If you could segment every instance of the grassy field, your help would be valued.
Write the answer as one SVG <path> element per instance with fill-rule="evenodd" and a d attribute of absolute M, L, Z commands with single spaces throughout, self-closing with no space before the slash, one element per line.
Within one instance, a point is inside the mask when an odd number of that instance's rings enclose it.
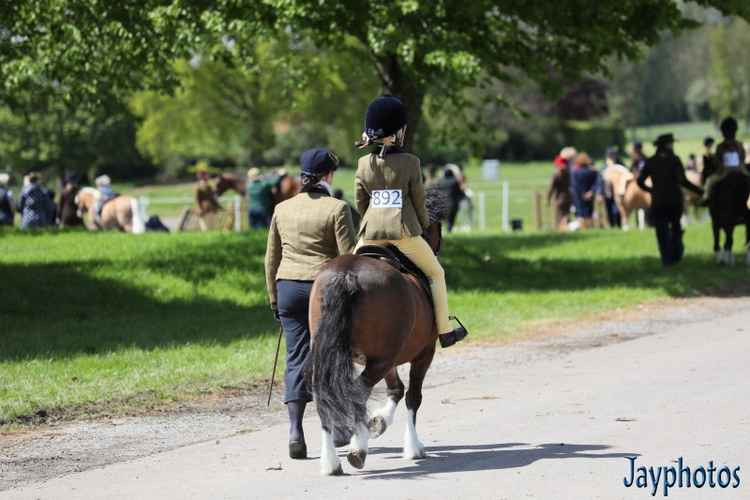
<path fill-rule="evenodd" d="M 233 388 L 246 389 L 269 374 L 274 346 L 276 325 L 266 304 L 262 263 L 265 233 L 146 234 L 140 237 L 114 233 L 67 232 L 54 234 L 0 233 L 0 275 L 4 284 L 0 309 L 0 426 L 26 421 L 35 414 L 62 415 L 128 411 Z M 688 258 L 679 268 L 663 271 L 658 263 L 653 233 L 605 231 L 573 234 L 463 235 L 447 238 L 443 259 L 451 294 L 451 305 L 469 327 L 472 341 L 504 341 L 554 321 L 573 320 L 616 308 L 668 297 L 741 293 L 736 287 L 749 281 L 746 267 L 718 268 L 711 262 L 709 232 L 706 226 L 691 226 L 687 233 Z"/>

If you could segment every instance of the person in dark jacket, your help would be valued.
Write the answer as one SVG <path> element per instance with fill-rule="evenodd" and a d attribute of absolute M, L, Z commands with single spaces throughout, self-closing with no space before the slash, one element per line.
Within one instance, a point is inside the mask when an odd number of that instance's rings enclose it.
<path fill-rule="evenodd" d="M 576 165 L 571 174 L 571 187 L 573 199 L 576 210 L 576 215 L 580 222 L 582 228 L 586 229 L 592 227 L 593 219 L 593 211 L 597 184 L 599 177 L 597 170 L 593 168 L 591 159 L 584 151 L 576 157 Z"/>
<path fill-rule="evenodd" d="M 704 191 L 687 180 L 681 160 L 675 154 L 673 150 L 674 138 L 672 134 L 665 134 L 658 137 L 654 144 L 657 149 L 655 154 L 647 160 L 637 180 L 638 185 L 644 190 L 650 193 L 652 198 L 651 209 L 651 218 L 654 225 L 662 263 L 665 267 L 673 265 L 679 262 L 684 254 L 683 233 L 680 220 L 683 213 L 684 198 L 681 187 L 688 189 L 700 195 Z M 650 188 L 645 181 L 650 178 L 652 183 Z"/>
<path fill-rule="evenodd" d="M 341 255 L 352 253 L 355 245 L 355 235 L 350 210 L 346 203 L 331 196 L 331 183 L 338 164 L 338 158 L 328 149 L 319 148 L 305 151 L 301 157 L 302 190 L 299 194 L 277 205 L 270 223 L 265 260 L 267 288 L 272 309 L 282 325 L 286 341 L 285 402 L 290 420 L 289 445 L 290 458 L 306 458 L 307 452 L 302 425 L 302 420 L 307 403 L 313 399 L 305 381 L 305 368 L 310 348 L 310 336 L 308 315 L 311 288 L 318 273 L 329 261 Z"/>
<path fill-rule="evenodd" d="M 712 171 L 711 164 L 714 160 L 714 154 L 713 149 L 715 142 L 714 137 L 707 136 L 704 140 L 704 152 L 702 158 L 702 170 L 705 170 L 708 166 L 710 171 L 711 169 Z"/>
<path fill-rule="evenodd" d="M 632 173 L 637 177 L 645 164 L 646 160 L 646 157 L 643 151 L 643 146 L 641 142 L 634 142 L 631 154 L 631 164 L 630 168 Z"/>
<path fill-rule="evenodd" d="M 572 205 L 571 182 L 570 169 L 566 160 L 561 162 L 556 162 L 557 169 L 553 175 L 550 184 L 547 195 L 547 202 L 549 206 L 554 199 L 555 219 L 555 226 L 558 230 L 563 231 L 567 229 L 569 213 Z"/>
<path fill-rule="evenodd" d="M 8 188 L 8 184 L 10 180 L 9 174 L 5 173 L 0 173 L 0 226 L 12 226 L 14 222 L 14 213 L 12 192 Z"/>
<path fill-rule="evenodd" d="M 46 227 L 54 224 L 54 221 L 56 209 L 53 201 L 50 197 L 49 193 L 40 183 L 40 177 L 38 173 L 32 172 L 25 177 L 25 184 L 18 203 L 18 210 L 21 215 L 21 229 L 37 229 Z"/>
<path fill-rule="evenodd" d="M 461 202 L 465 196 L 460 183 L 452 169 L 446 168 L 443 173 L 443 177 L 436 181 L 433 186 L 440 190 L 443 194 L 448 205 L 447 216 L 447 226 L 448 232 L 452 232 Z"/>

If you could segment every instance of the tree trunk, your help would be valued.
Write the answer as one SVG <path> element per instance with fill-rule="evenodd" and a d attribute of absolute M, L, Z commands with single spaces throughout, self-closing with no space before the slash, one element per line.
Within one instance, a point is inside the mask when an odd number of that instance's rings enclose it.
<path fill-rule="evenodd" d="M 420 124 L 422 116 L 422 105 L 424 97 L 424 91 L 419 85 L 417 81 L 405 72 L 398 58 L 394 53 L 376 58 L 376 67 L 381 79 L 384 94 L 389 94 L 399 97 L 407 108 L 407 130 L 405 146 L 408 150 L 414 143 L 414 138 Z"/>

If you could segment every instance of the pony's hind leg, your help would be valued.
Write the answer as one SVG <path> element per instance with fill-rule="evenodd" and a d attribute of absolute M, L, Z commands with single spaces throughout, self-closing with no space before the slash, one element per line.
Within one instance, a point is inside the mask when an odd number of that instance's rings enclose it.
<path fill-rule="evenodd" d="M 350 464 L 357 469 L 363 469 L 368 452 L 368 442 L 370 435 L 366 413 L 364 411 L 362 415 L 355 415 L 354 428 L 354 432 L 351 438 L 349 451 L 347 458 Z M 364 399 L 363 403 L 365 406 L 372 387 L 380 381 L 392 366 L 392 363 L 381 360 L 368 359 L 366 366 L 359 378 L 360 386 L 366 389 L 362 395 Z"/>
<path fill-rule="evenodd" d="M 385 379 L 387 386 L 387 399 L 385 405 L 374 413 L 368 424 L 371 438 L 376 438 L 383 434 L 387 428 L 392 424 L 395 412 L 398 404 L 403 397 L 405 388 L 403 382 L 400 380 L 397 369 L 398 368 L 394 367 L 386 374 Z"/>
<path fill-rule="evenodd" d="M 435 350 L 434 344 L 424 350 L 416 359 L 411 362 L 409 382 L 409 387 L 406 395 L 407 417 L 407 422 L 404 437 L 403 457 L 407 459 L 425 458 L 425 449 L 418 437 L 416 429 L 416 415 L 422 401 L 422 387 L 425 376 L 433 358 Z"/>

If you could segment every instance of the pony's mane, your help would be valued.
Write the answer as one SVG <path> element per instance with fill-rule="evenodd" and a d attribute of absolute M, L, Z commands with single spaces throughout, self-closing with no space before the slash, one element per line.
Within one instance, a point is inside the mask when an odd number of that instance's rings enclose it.
<path fill-rule="evenodd" d="M 426 208 L 430 225 L 445 219 L 447 215 L 448 206 L 446 194 L 441 190 L 435 187 L 431 187 L 426 190 L 425 197 Z"/>

